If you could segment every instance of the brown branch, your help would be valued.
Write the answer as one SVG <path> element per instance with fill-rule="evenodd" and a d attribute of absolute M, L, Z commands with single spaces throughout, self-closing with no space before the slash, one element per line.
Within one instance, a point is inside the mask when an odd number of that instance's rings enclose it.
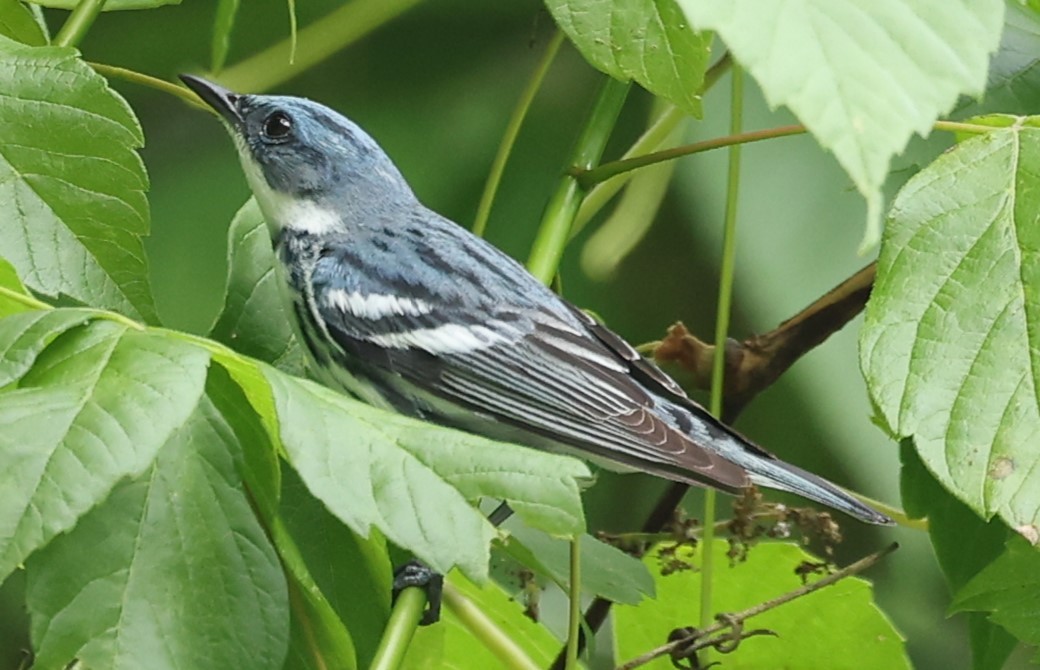
<path fill-rule="evenodd" d="M 749 338 L 740 344 L 732 340 L 727 343 L 723 419 L 730 424 L 750 400 L 770 385 L 799 358 L 839 330 L 863 309 L 872 287 L 876 271 L 876 263 L 871 263 L 769 333 Z M 675 362 L 692 373 L 698 388 L 710 388 L 712 361 L 714 346 L 706 344 L 690 334 L 681 323 L 670 328 L 667 338 L 655 345 L 653 353 L 656 360 Z M 659 532 L 666 526 L 688 489 L 686 484 L 671 483 L 659 500 L 640 530 L 649 533 Z M 586 630 L 596 633 L 608 616 L 612 602 L 597 596 L 585 612 L 585 624 L 580 633 L 579 649 L 584 649 Z M 566 661 L 561 650 L 550 670 L 562 670 Z"/>
<path fill-rule="evenodd" d="M 725 420 L 730 421 L 760 392 L 771 385 L 796 361 L 840 329 L 862 311 L 870 294 L 876 271 L 876 264 L 871 263 L 772 331 L 737 342 L 732 340 L 727 342 L 724 394 Z M 656 361 L 677 363 L 692 374 L 698 387 L 709 389 L 714 345 L 705 343 L 689 333 L 679 322 L 670 328 L 667 337 L 657 344 L 653 352 Z"/>
<path fill-rule="evenodd" d="M 696 651 L 708 647 L 715 647 L 725 654 L 733 651 L 742 639 L 751 635 L 742 631 L 744 621 L 779 606 L 834 584 L 847 577 L 864 571 L 898 548 L 898 543 L 892 543 L 883 549 L 853 563 L 817 581 L 772 599 L 733 614 L 721 614 L 716 617 L 717 623 L 702 630 L 692 629 L 688 634 L 682 635 L 620 666 L 616 670 L 631 670 L 667 654 L 673 655 L 673 659 L 688 657 Z M 731 631 L 714 638 L 710 637 L 727 629 Z M 762 631 L 751 631 L 751 634 L 762 634 Z"/>

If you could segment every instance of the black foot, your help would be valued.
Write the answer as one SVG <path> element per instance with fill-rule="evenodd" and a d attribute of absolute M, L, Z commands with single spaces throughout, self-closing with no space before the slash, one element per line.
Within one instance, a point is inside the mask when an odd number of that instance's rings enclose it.
<path fill-rule="evenodd" d="M 435 572 L 419 560 L 413 560 L 401 566 L 395 570 L 393 584 L 393 600 L 395 601 L 400 592 L 409 587 L 420 587 L 425 589 L 428 601 L 427 606 L 420 621 L 420 625 L 424 626 L 436 623 L 440 618 L 443 584 L 443 575 Z"/>

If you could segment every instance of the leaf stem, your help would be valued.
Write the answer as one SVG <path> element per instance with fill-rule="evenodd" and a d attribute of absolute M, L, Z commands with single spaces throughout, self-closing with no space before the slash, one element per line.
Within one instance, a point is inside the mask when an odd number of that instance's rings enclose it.
<path fill-rule="evenodd" d="M 345 4 L 300 30 L 296 34 L 224 70 L 220 78 L 222 84 L 235 91 L 263 92 L 286 81 L 319 63 L 417 4 L 421 0 L 355 0 Z M 294 39 L 298 46 L 293 59 Z"/>
<path fill-rule="evenodd" d="M 723 411 L 726 340 L 728 336 L 735 270 L 736 225 L 740 178 L 741 144 L 730 145 L 724 227 L 724 232 L 715 336 L 716 347 L 714 352 L 710 404 L 710 412 L 717 417 L 721 417 Z M 707 626 L 712 620 L 713 546 L 717 495 L 713 488 L 705 491 L 703 528 L 703 546 L 707 548 L 702 554 L 701 627 Z M 739 66 L 733 68 L 732 74 L 730 135 L 735 136 L 741 134 L 743 111 L 743 71 Z"/>
<path fill-rule="evenodd" d="M 568 633 L 566 653 L 567 653 L 565 670 L 578 670 L 578 661 L 581 619 L 582 615 L 581 606 L 581 572 L 580 549 L 580 537 L 570 540 L 569 610 L 568 615 Z"/>
<path fill-rule="evenodd" d="M 421 587 L 407 587 L 398 594 L 385 629 L 370 666 L 370 670 L 396 670 L 403 663 L 408 647 L 417 628 L 427 602 L 427 593 Z"/>
<path fill-rule="evenodd" d="M 57 46 L 68 47 L 77 47 L 87 33 L 105 4 L 106 0 L 80 0 L 54 39 L 53 44 Z"/>
<path fill-rule="evenodd" d="M 6 287 L 0 286 L 0 296 L 25 306 L 34 310 L 50 310 L 54 307 L 31 296 L 10 289 Z"/>
<path fill-rule="evenodd" d="M 539 666 L 532 660 L 523 649 L 475 604 L 448 582 L 446 581 L 443 588 L 443 603 L 454 615 L 501 663 L 503 668 L 511 670 L 540 670 Z"/>
<path fill-rule="evenodd" d="M 773 128 L 731 134 L 724 136 L 630 158 L 606 163 L 577 175 L 577 179 L 585 186 L 591 186 L 600 183 L 617 175 L 664 161 L 721 148 L 794 135 L 804 134 L 808 131 L 804 126 L 795 124 Z"/>
<path fill-rule="evenodd" d="M 509 156 L 531 104 L 545 77 L 563 41 L 564 33 L 557 29 L 547 46 L 528 83 L 521 94 L 507 125 L 497 152 L 489 171 L 487 180 L 480 200 L 472 229 L 473 233 L 479 236 L 484 235 L 492 206 Z"/>
<path fill-rule="evenodd" d="M 213 109 L 201 102 L 200 98 L 186 87 L 126 68 L 88 61 L 88 65 L 98 73 L 109 78 L 119 79 L 158 90 L 173 95 L 198 108 L 215 114 Z"/>
<path fill-rule="evenodd" d="M 577 180 L 586 188 L 602 184 L 618 176 L 634 170 L 661 162 L 725 147 L 796 135 L 804 134 L 809 131 L 801 124 L 794 124 L 728 135 L 655 152 L 639 155 L 634 146 L 623 159 L 606 163 L 586 171 L 576 173 Z M 1000 127 L 949 121 L 936 121 L 932 129 L 946 132 L 982 134 L 1002 129 Z"/>
<path fill-rule="evenodd" d="M 683 120 L 689 118 L 686 113 L 670 103 L 653 123 L 622 156 L 623 160 L 645 155 L 659 148 L 662 144 Z M 606 179 L 597 183 L 584 199 L 572 227 L 571 238 L 577 235 L 584 227 L 628 182 L 632 175 L 629 171 Z M 713 87 L 718 80 L 732 65 L 732 58 L 728 52 L 706 71 L 700 94 L 702 95 Z"/>
<path fill-rule="evenodd" d="M 575 177 L 566 173 L 548 204 L 527 264 L 529 271 L 547 285 L 556 273 L 570 234 L 570 230 L 585 193 Z M 580 172 L 587 170 L 600 159 L 631 84 L 607 77 L 601 89 L 588 120 L 577 142 L 571 161 L 572 170 Z"/>
<path fill-rule="evenodd" d="M 933 126 L 934 130 L 959 133 L 982 134 L 1002 129 L 1001 127 L 961 122 L 947 121 L 936 121 Z"/>

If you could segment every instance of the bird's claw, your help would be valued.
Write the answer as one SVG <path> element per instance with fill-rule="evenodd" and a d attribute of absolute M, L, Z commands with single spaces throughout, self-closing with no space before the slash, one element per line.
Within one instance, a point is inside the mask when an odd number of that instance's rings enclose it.
<path fill-rule="evenodd" d="M 425 589 L 427 596 L 427 605 L 419 624 L 424 626 L 436 623 L 440 618 L 443 584 L 443 575 L 434 571 L 419 560 L 412 560 L 395 569 L 392 592 L 394 601 L 403 590 L 409 587 L 419 587 Z"/>

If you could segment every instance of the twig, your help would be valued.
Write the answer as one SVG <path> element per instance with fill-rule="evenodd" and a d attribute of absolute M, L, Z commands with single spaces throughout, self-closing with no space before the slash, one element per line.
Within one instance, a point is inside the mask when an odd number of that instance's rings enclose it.
<path fill-rule="evenodd" d="M 876 263 L 871 263 L 772 331 L 748 338 L 739 343 L 731 340 L 726 343 L 725 401 L 726 412 L 723 420 L 730 421 L 755 396 L 770 385 L 797 360 L 824 341 L 862 311 L 870 294 L 876 271 Z M 653 353 L 656 360 L 676 363 L 692 373 L 696 384 L 704 389 L 710 387 L 712 360 L 716 346 L 703 342 L 688 332 L 681 323 L 671 327 L 666 338 L 654 347 Z"/>
<path fill-rule="evenodd" d="M 684 657 L 698 649 L 713 646 L 726 653 L 733 650 L 740 639 L 750 636 L 740 630 L 744 621 L 791 601 L 809 594 L 831 585 L 849 576 L 863 572 L 897 549 L 899 543 L 892 543 L 883 549 L 849 565 L 817 581 L 736 613 L 717 615 L 717 623 L 700 630 L 695 630 L 690 634 L 680 637 L 650 651 L 620 666 L 616 670 L 630 670 L 643 665 L 661 656 L 683 650 Z M 713 640 L 709 637 L 729 628 L 732 632 Z M 761 634 L 761 630 L 751 632 Z"/>

